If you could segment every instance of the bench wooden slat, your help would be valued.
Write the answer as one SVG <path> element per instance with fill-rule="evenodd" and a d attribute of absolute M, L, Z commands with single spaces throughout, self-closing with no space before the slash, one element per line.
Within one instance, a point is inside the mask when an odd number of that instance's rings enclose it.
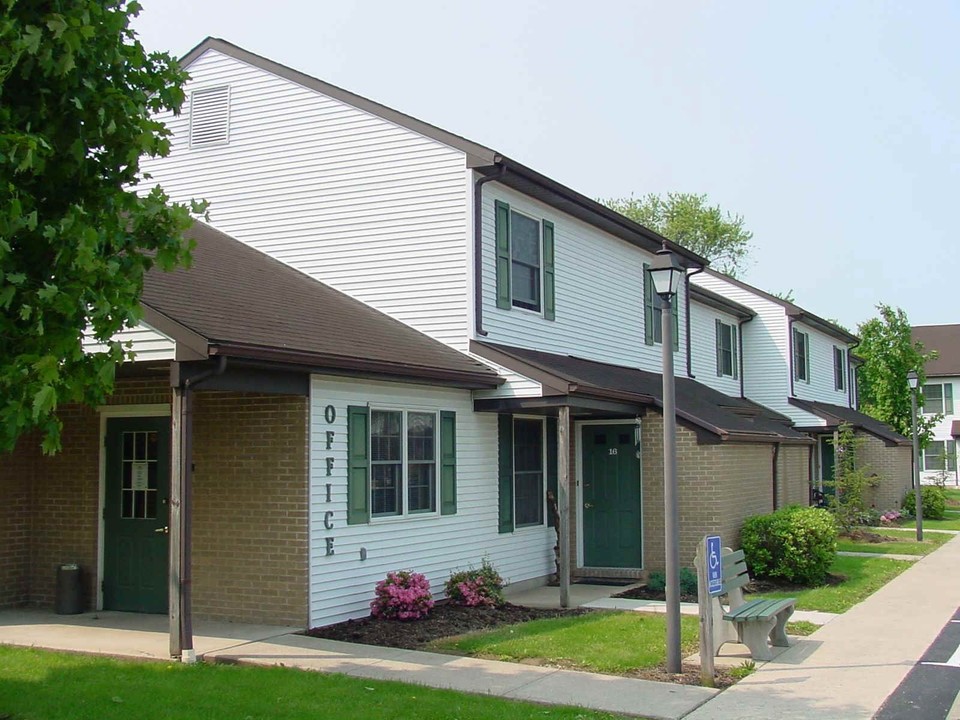
<path fill-rule="evenodd" d="M 765 619 L 776 615 L 783 610 L 795 604 L 795 599 L 755 599 L 734 610 L 724 613 L 724 619 L 732 621 L 749 622 Z"/>

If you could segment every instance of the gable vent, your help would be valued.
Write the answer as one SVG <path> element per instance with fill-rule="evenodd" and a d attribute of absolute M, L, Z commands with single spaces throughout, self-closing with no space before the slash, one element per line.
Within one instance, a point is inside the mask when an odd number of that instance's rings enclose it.
<path fill-rule="evenodd" d="M 191 93 L 190 108 L 190 147 L 195 148 L 226 144 L 229 139 L 229 105 L 230 95 L 228 85 L 195 90 Z"/>

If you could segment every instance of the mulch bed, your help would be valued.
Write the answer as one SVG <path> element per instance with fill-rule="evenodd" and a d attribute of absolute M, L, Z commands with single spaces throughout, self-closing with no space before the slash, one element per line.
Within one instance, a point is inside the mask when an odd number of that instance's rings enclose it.
<path fill-rule="evenodd" d="M 434 607 L 426 618 L 413 621 L 394 621 L 368 617 L 304 631 L 304 635 L 346 642 L 416 650 L 434 650 L 430 645 L 433 641 L 470 632 L 488 630 L 505 625 L 517 624 L 537 619 L 583 615 L 597 611 L 585 609 L 540 609 L 508 604 L 497 608 L 485 607 L 468 608 L 442 602 Z M 631 671 L 624 676 L 656 681 L 700 685 L 700 671 L 698 666 L 684 665 L 682 674 L 668 674 L 662 667 Z M 722 688 L 733 684 L 736 680 L 725 670 L 717 668 L 717 686 Z M 524 661 L 537 665 L 536 661 Z"/>
<path fill-rule="evenodd" d="M 665 601 L 665 592 L 651 590 L 644 586 L 631 588 L 623 592 L 613 595 L 614 598 L 651 600 Z M 697 603 L 697 596 L 688 594 L 680 593 L 680 602 Z"/>
<path fill-rule="evenodd" d="M 875 543 L 898 542 L 905 539 L 898 537 L 890 536 L 862 529 L 854 529 L 847 533 L 844 533 L 842 537 L 849 539 L 856 542 Z"/>

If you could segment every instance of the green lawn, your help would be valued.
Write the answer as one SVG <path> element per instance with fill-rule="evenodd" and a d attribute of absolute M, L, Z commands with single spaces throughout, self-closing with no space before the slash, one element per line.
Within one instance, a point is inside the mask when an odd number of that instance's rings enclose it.
<path fill-rule="evenodd" d="M 138 662 L 0 646 L 0 718 L 12 720 L 239 720 L 336 718 L 340 720 L 461 719 L 518 720 L 522 719 L 607 720 L 618 716 L 572 708 L 550 707 L 420 687 L 396 682 L 381 682 L 281 668 L 263 668 Z"/>
<path fill-rule="evenodd" d="M 945 488 L 945 495 L 946 493 L 948 507 L 952 506 L 956 507 L 960 507 L 960 488 Z"/>
<path fill-rule="evenodd" d="M 847 581 L 839 585 L 818 587 L 794 592 L 777 592 L 748 596 L 775 598 L 793 597 L 797 599 L 796 610 L 812 610 L 836 613 L 842 613 L 864 599 L 911 566 L 913 562 L 878 558 L 873 558 L 838 556 L 830 568 L 831 573 L 847 576 Z"/>
<path fill-rule="evenodd" d="M 632 612 L 599 612 L 581 616 L 547 619 L 441 640 L 433 648 L 449 652 L 514 661 L 536 659 L 547 660 L 553 665 L 607 673 L 621 673 L 636 669 L 654 667 L 665 662 L 665 616 L 661 614 Z M 684 615 L 681 619 L 681 640 L 684 654 L 697 652 L 698 618 Z"/>
<path fill-rule="evenodd" d="M 842 537 L 838 540 L 837 547 L 838 551 L 853 552 L 886 553 L 912 555 L 924 555 L 936 549 L 946 542 L 952 539 L 951 535 L 939 533 L 927 533 L 922 542 L 915 541 L 915 533 L 905 532 L 896 530 L 890 531 L 885 528 L 869 529 L 873 532 L 893 538 L 890 542 L 874 543 L 853 541 Z"/>
<path fill-rule="evenodd" d="M 955 530 L 960 532 L 960 515 L 948 512 L 943 520 L 933 520 L 926 518 L 923 519 L 923 528 L 928 529 Z M 902 521 L 900 529 L 909 529 L 915 526 L 915 522 L 912 520 Z"/>

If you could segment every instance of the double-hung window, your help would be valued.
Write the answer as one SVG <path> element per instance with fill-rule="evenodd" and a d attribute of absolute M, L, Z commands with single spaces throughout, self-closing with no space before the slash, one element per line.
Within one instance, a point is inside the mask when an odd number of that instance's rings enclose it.
<path fill-rule="evenodd" d="M 810 335 L 795 328 L 793 330 L 793 367 L 794 379 L 808 383 L 810 383 Z"/>
<path fill-rule="evenodd" d="M 846 351 L 842 348 L 834 346 L 833 351 L 835 382 L 835 390 L 839 391 L 843 391 L 847 388 L 845 383 L 847 375 Z"/>
<path fill-rule="evenodd" d="M 956 440 L 936 440 L 929 442 L 928 446 L 922 451 L 922 469 L 926 471 L 947 471 L 952 472 L 956 471 Z"/>
<path fill-rule="evenodd" d="M 520 308 L 542 314 L 545 320 L 555 320 L 555 232 L 553 223 L 545 219 L 541 220 L 511 208 L 507 203 L 497 200 L 495 204 L 496 288 L 497 308 L 504 309 Z"/>
<path fill-rule="evenodd" d="M 717 318 L 716 325 L 717 377 L 725 377 L 738 378 L 738 354 L 737 325 L 724 323 Z"/>
<path fill-rule="evenodd" d="M 544 438 L 544 421 L 540 419 L 515 418 L 513 428 L 515 523 L 516 527 L 521 527 L 542 525 L 544 520 L 545 445 Z"/>
<path fill-rule="evenodd" d="M 348 524 L 368 522 L 372 518 L 441 514 L 446 515 L 456 513 L 456 417 L 454 412 L 444 411 L 371 408 L 364 406 L 350 406 L 348 413 Z"/>
<path fill-rule="evenodd" d="M 952 415 L 954 411 L 953 408 L 953 390 L 952 383 L 934 383 L 930 384 L 925 384 L 923 388 L 923 406 L 922 410 L 924 414 L 939 414 Z"/>

